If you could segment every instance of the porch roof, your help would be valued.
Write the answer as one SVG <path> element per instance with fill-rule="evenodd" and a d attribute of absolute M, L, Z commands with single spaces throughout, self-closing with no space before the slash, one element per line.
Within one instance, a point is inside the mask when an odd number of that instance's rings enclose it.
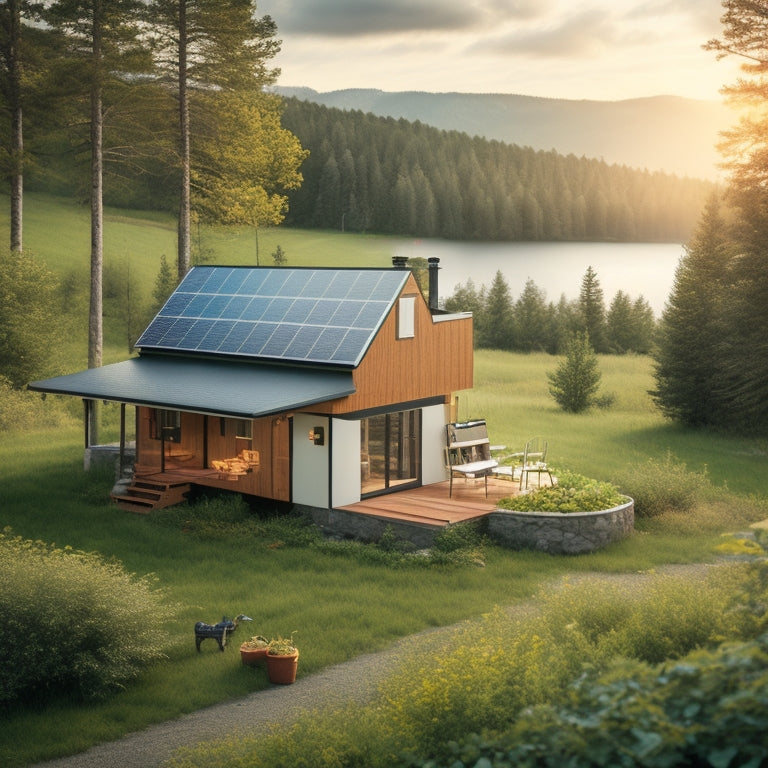
<path fill-rule="evenodd" d="M 328 370 L 248 363 L 174 357 L 140 356 L 126 361 L 67 375 L 29 383 L 30 390 L 169 409 L 246 418 L 254 418 L 283 412 L 339 398 L 355 392 L 351 371 Z"/>

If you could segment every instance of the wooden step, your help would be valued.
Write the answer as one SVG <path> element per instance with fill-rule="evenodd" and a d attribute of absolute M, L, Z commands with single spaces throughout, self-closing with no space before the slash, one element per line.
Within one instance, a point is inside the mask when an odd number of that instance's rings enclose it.
<path fill-rule="evenodd" d="M 121 509 L 140 514 L 146 514 L 156 509 L 161 509 L 181 503 L 186 500 L 186 496 L 191 490 L 191 483 L 156 481 L 144 479 L 138 479 L 125 489 L 125 493 L 111 494 L 111 498 Z"/>

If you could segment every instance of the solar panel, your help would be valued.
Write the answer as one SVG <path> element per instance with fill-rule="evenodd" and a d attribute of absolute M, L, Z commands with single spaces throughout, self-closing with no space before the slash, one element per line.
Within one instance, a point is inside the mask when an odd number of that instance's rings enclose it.
<path fill-rule="evenodd" d="M 203 266 L 190 271 L 139 339 L 136 345 L 142 349 L 188 352 L 306 363 L 356 366 L 395 302 L 409 274 L 406 270 L 378 269 L 339 269 L 256 268 Z"/>

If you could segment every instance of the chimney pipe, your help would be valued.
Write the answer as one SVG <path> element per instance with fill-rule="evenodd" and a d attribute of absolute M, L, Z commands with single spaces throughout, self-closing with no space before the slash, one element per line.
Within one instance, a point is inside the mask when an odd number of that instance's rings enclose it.
<path fill-rule="evenodd" d="M 392 256 L 392 264 L 395 269 L 407 269 L 407 257 L 403 256 Z"/>
<path fill-rule="evenodd" d="M 438 277 L 439 263 L 440 259 L 436 257 L 428 257 L 429 274 L 429 294 L 428 303 L 430 311 L 438 311 L 439 307 Z"/>

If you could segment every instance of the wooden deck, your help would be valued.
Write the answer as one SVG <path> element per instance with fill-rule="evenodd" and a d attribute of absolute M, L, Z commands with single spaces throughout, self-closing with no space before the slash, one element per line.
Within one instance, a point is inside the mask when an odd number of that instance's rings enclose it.
<path fill-rule="evenodd" d="M 439 526 L 481 518 L 494 510 L 499 498 L 516 495 L 519 491 L 518 483 L 502 478 L 488 478 L 488 495 L 486 499 L 484 479 L 454 479 L 452 494 L 450 498 L 448 481 L 369 498 L 356 503 L 338 508 L 344 511 L 425 524 Z"/>

